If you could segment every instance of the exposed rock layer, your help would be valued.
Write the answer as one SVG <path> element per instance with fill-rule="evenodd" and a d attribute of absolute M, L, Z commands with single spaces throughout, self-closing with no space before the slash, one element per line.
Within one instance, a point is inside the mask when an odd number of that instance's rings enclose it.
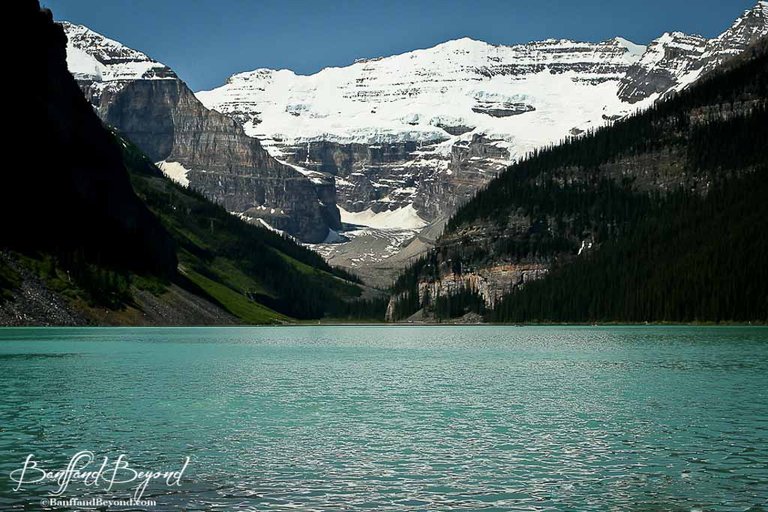
<path fill-rule="evenodd" d="M 81 26 L 63 24 L 70 38 L 69 47 L 70 67 L 86 96 L 106 123 L 115 127 L 135 143 L 156 162 L 173 162 L 181 165 L 183 182 L 224 206 L 229 211 L 265 219 L 270 225 L 310 242 L 322 241 L 326 238 L 329 228 L 339 229 L 339 214 L 334 203 L 333 182 L 327 180 L 316 185 L 298 171 L 275 160 L 261 146 L 258 140 L 247 136 L 235 120 L 204 107 L 185 84 L 167 67 L 134 50 L 125 47 Z"/>
<path fill-rule="evenodd" d="M 296 75 L 290 71 L 262 69 L 233 75 L 221 88 L 197 93 L 203 103 L 240 121 L 249 134 L 259 136 L 270 153 L 294 165 L 335 177 L 340 206 L 351 212 L 396 210 L 412 205 L 427 222 L 449 215 L 504 167 L 536 149 L 612 122 L 686 87 L 730 57 L 737 55 L 768 30 L 767 2 L 759 2 L 721 35 L 711 40 L 695 35 L 668 32 L 646 47 L 618 38 L 597 43 L 551 40 L 507 47 L 463 39 L 395 56 L 360 61 L 343 68 L 328 69 L 311 76 Z M 323 252 L 333 259 L 335 253 L 332 247 Z"/>

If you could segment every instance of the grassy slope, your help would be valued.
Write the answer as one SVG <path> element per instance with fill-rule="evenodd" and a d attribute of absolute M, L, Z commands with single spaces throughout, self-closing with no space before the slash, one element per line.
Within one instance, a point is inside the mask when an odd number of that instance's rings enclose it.
<path fill-rule="evenodd" d="M 264 324 L 290 320 L 289 318 L 262 305 L 249 299 L 234 289 L 223 283 L 206 277 L 192 270 L 186 270 L 182 267 L 181 272 L 204 291 L 226 310 L 248 324 Z"/>

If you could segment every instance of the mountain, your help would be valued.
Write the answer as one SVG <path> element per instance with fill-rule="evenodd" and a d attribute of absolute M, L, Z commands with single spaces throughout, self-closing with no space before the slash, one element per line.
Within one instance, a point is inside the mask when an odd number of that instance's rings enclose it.
<path fill-rule="evenodd" d="M 325 69 L 308 77 L 285 70 L 260 69 L 232 76 L 220 88 L 196 93 L 202 103 L 239 121 L 248 134 L 259 138 L 273 156 L 321 179 L 334 178 L 343 222 L 368 228 L 349 227 L 344 234 L 351 242 L 320 247 L 332 262 L 355 268 L 360 272 L 392 270 L 431 244 L 445 219 L 502 170 L 534 150 L 618 120 L 684 88 L 768 32 L 767 2 L 760 2 L 720 36 L 711 40 L 681 33 L 665 34 L 645 48 L 618 37 L 599 43 L 552 40 L 512 46 L 493 45 L 466 38 L 399 55 L 359 61 L 347 67 Z M 406 219 L 405 229 L 394 230 L 378 219 L 394 216 Z M 400 248 L 428 223 L 427 230 L 402 252 Z M 389 244 L 376 243 L 383 236 Z"/>
<path fill-rule="evenodd" d="M 358 283 L 354 277 L 325 263 L 320 256 L 284 236 L 242 220 L 194 190 L 170 181 L 139 148 L 119 132 L 104 125 L 67 68 L 67 36 L 48 10 L 41 10 L 36 0 L 15 1 L 8 9 L 15 28 L 36 44 L 21 45 L 9 62 L 31 82 L 14 84 L 11 92 L 26 111 L 14 118 L 14 130 L 10 130 L 9 160 L 24 148 L 32 148 L 21 165 L 5 166 L 0 194 L 0 212 L 4 219 L 0 243 L 0 325 L 171 324 L 269 323 L 329 317 L 364 317 L 383 308 L 382 300 Z M 157 78 L 157 82 L 173 83 L 172 75 L 154 63 L 136 62 L 130 52 L 114 56 L 123 66 Z M 125 77 L 125 72 L 113 68 L 114 76 Z"/>
<path fill-rule="evenodd" d="M 161 220 L 176 242 L 179 263 L 177 281 L 190 287 L 196 294 L 207 297 L 241 321 L 254 324 L 326 318 L 367 318 L 369 314 L 379 319 L 384 307 L 379 292 L 363 287 L 357 278 L 339 269 L 332 268 L 316 253 L 298 244 L 294 240 L 272 230 L 243 221 L 195 191 L 172 182 L 133 144 L 123 140 L 124 160 L 131 175 L 131 181 L 137 194 Z"/>
<path fill-rule="evenodd" d="M 733 25 L 719 36 L 710 40 L 694 35 L 687 35 L 679 32 L 667 33 L 652 42 L 640 60 L 629 69 L 619 91 L 619 96 L 622 100 L 634 103 L 656 95 L 663 97 L 683 89 L 703 75 L 715 69 L 724 61 L 740 54 L 762 37 L 768 34 L 768 1 L 759 1 L 756 6 L 739 17 Z"/>
<path fill-rule="evenodd" d="M 502 322 L 553 321 L 557 322 L 730 321 L 768 321 L 768 271 L 764 262 L 768 247 L 768 44 L 766 37 L 681 91 L 635 115 L 532 153 L 492 181 L 450 219 L 434 250 L 399 276 L 388 311 L 389 319 L 479 317 Z"/>
<path fill-rule="evenodd" d="M 141 53 L 79 25 L 62 23 L 67 39 L 67 65 L 86 96 L 104 122 L 114 127 L 140 147 L 169 176 L 181 184 L 191 186 L 230 211 L 258 223 L 264 221 L 274 228 L 283 230 L 305 241 L 316 242 L 326 240 L 330 229 L 340 229 L 339 213 L 334 203 L 335 197 L 333 180 L 310 179 L 291 167 L 278 162 L 267 153 L 256 139 L 246 136 L 240 126 L 231 119 L 204 107 L 185 84 L 171 69 Z"/>
<path fill-rule="evenodd" d="M 642 48 L 620 39 L 595 44 L 553 40 L 514 47 L 495 46 L 463 38 L 428 49 L 380 59 L 363 60 L 345 68 L 329 68 L 311 76 L 299 76 L 290 71 L 258 70 L 233 76 L 222 88 L 197 94 L 203 103 L 240 121 L 249 135 L 257 136 L 277 159 L 335 179 L 339 207 L 345 224 L 367 226 L 343 233 L 351 242 L 322 247 L 333 263 L 349 266 L 370 278 L 376 278 L 366 267 L 388 265 L 398 269 L 404 263 L 391 263 L 392 256 L 426 224 L 439 223 L 511 162 L 543 144 L 554 142 L 572 130 L 585 130 L 611 116 L 624 115 L 626 106 L 616 96 L 619 80 L 640 56 Z M 394 215 L 404 219 L 404 229 L 393 229 L 380 219 Z M 351 245 L 356 247 L 346 259 L 337 257 Z M 377 246 L 375 238 L 384 236 L 386 243 Z"/>

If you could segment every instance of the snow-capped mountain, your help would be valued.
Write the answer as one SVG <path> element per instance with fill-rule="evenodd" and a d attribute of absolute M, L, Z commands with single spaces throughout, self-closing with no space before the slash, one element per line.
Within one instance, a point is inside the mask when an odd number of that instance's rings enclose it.
<path fill-rule="evenodd" d="M 752 44 L 768 33 L 768 2 L 761 1 L 752 9 L 747 11 L 729 28 L 716 38 L 709 40 L 699 36 L 685 34 L 678 32 L 666 33 L 651 43 L 643 56 L 628 72 L 622 83 L 619 95 L 621 99 L 633 103 L 652 97 L 663 96 L 682 89 L 694 82 L 702 75 L 714 69 L 724 61 L 740 54 Z"/>
<path fill-rule="evenodd" d="M 768 33 L 768 1 L 760 0 L 754 8 L 745 12 L 732 26 L 719 36 L 709 41 L 702 57 L 702 66 L 706 72 L 718 66 L 723 60 L 737 56 L 747 49 L 750 45 Z"/>
<path fill-rule="evenodd" d="M 234 212 L 245 213 L 309 240 L 322 239 L 329 226 L 337 231 L 339 210 L 343 222 L 359 226 L 337 237 L 332 230 L 327 240 L 349 242 L 317 247 L 334 263 L 358 268 L 370 267 L 396 269 L 439 234 L 441 222 L 507 165 L 533 150 L 616 120 L 689 85 L 727 59 L 743 51 L 768 32 L 768 2 L 762 0 L 714 40 L 670 31 L 644 47 L 618 37 L 598 43 L 551 40 L 504 47 L 466 38 L 395 56 L 360 60 L 346 67 L 328 68 L 308 77 L 285 70 L 260 69 L 234 75 L 222 87 L 192 95 L 184 83 L 166 66 L 86 28 L 67 24 L 69 67 L 104 120 L 127 133 L 171 175 L 196 187 Z M 410 246 L 401 251 L 401 245 L 412 239 Z"/>
<path fill-rule="evenodd" d="M 498 46 L 466 38 L 395 56 L 363 60 L 342 68 L 328 68 L 308 77 L 286 70 L 259 69 L 234 75 L 222 87 L 196 94 L 205 105 L 240 121 L 248 134 L 260 138 L 274 156 L 308 169 L 335 174 L 342 207 L 351 211 L 382 211 L 413 204 L 426 221 L 450 211 L 454 204 L 441 208 L 445 198 L 428 199 L 435 175 L 445 177 L 460 175 L 467 158 L 478 161 L 489 175 L 534 149 L 621 117 L 689 84 L 727 58 L 737 54 L 768 31 L 765 1 L 761 1 L 724 33 L 711 41 L 677 32 L 665 34 L 646 47 L 618 38 L 598 43 L 551 40 L 513 46 Z"/>
<path fill-rule="evenodd" d="M 768 2 L 760 1 L 721 35 L 711 40 L 678 32 L 666 33 L 646 47 L 618 38 L 598 43 L 551 40 L 513 46 L 499 46 L 465 38 L 391 57 L 361 60 L 343 68 L 328 68 L 308 77 L 285 70 L 260 69 L 234 75 L 220 88 L 196 93 L 204 104 L 241 122 L 248 134 L 259 138 L 274 157 L 311 172 L 334 176 L 343 219 L 352 219 L 350 212 L 373 214 L 410 208 L 428 223 L 444 218 L 509 163 L 536 149 L 620 118 L 690 84 L 728 58 L 738 54 L 768 32 Z"/>
<path fill-rule="evenodd" d="M 152 59 L 139 51 L 129 48 L 116 41 L 105 37 L 85 27 L 67 22 L 60 23 L 64 29 L 68 39 L 67 50 L 67 64 L 70 71 L 76 79 L 92 81 L 106 87 L 110 86 L 116 90 L 135 80 L 171 80 L 179 78 L 170 68 Z"/>
<path fill-rule="evenodd" d="M 284 70 L 261 70 L 235 75 L 221 88 L 196 94 L 205 105 L 240 120 L 248 134 L 260 138 L 273 156 L 312 171 L 334 174 L 341 206 L 349 212 L 394 210 L 412 205 L 427 222 L 452 212 L 455 206 L 511 161 L 544 144 L 554 143 L 569 134 L 579 133 L 628 112 L 632 109 L 616 95 L 621 80 L 646 49 L 619 38 L 599 43 L 552 40 L 510 47 L 492 45 L 466 38 L 392 57 L 364 60 L 344 68 L 329 68 L 309 77 Z"/>
<path fill-rule="evenodd" d="M 343 143 L 388 143 L 409 141 L 428 142 L 445 139 L 453 132 L 468 131 L 509 134 L 511 124 L 529 124 L 532 117 L 542 118 L 565 115 L 570 118 L 552 120 L 570 127 L 583 122 L 586 117 L 602 114 L 604 106 L 616 110 L 622 106 L 617 98 L 613 105 L 594 106 L 607 94 L 600 85 L 621 79 L 631 65 L 640 59 L 644 48 L 619 39 L 596 44 L 554 40 L 512 47 L 496 46 L 466 38 L 444 43 L 432 48 L 380 59 L 361 60 L 346 68 L 327 68 L 312 76 L 297 75 L 290 71 L 261 69 L 232 76 L 222 88 L 196 94 L 207 105 L 239 119 L 250 134 L 301 142 L 322 140 Z M 552 109 L 568 96 L 580 101 L 570 108 Z M 545 94 L 538 94 L 535 86 L 551 84 Z M 590 91 L 590 98 L 578 98 L 578 93 Z M 556 99 L 548 96 L 557 92 Z"/>
<path fill-rule="evenodd" d="M 631 103 L 635 103 L 645 100 L 650 97 L 654 98 L 679 89 L 693 82 L 699 75 L 702 69 L 693 70 L 700 62 L 708 41 L 702 37 L 679 32 L 665 34 L 651 42 L 639 61 L 630 68 L 622 79 L 618 94 L 621 100 Z"/>

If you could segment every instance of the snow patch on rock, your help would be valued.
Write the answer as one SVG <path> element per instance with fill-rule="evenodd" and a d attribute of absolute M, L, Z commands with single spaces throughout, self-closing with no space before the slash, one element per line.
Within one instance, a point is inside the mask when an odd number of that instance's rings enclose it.
<path fill-rule="evenodd" d="M 190 182 L 187 176 L 190 171 L 181 164 L 177 162 L 164 161 L 160 161 L 155 164 L 163 173 L 166 176 L 175 182 L 185 187 L 188 187 Z"/>
<path fill-rule="evenodd" d="M 428 223 L 418 215 L 412 204 L 408 206 L 394 210 L 385 211 L 376 213 L 369 209 L 361 212 L 349 212 L 340 207 L 341 219 L 343 223 L 365 226 L 372 228 L 381 229 L 418 230 Z"/>

